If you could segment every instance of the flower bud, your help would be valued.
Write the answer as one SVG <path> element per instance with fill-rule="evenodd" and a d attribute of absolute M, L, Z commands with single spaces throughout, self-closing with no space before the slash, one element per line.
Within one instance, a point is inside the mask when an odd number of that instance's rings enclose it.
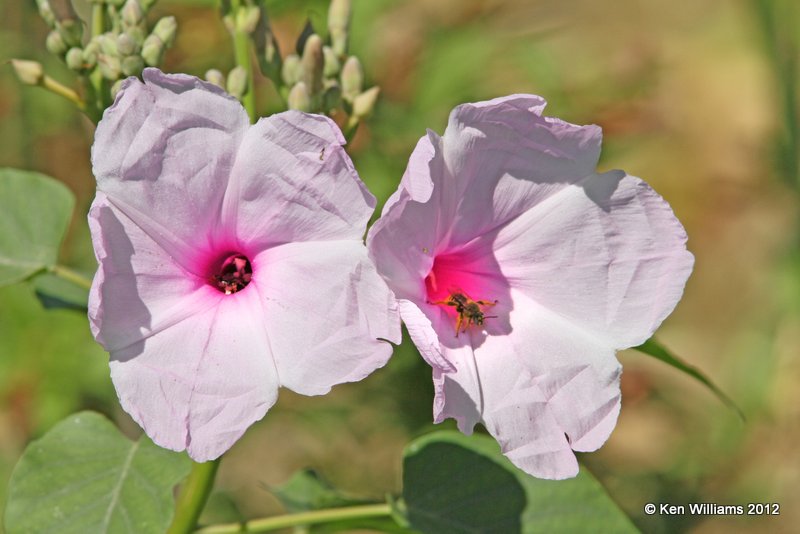
<path fill-rule="evenodd" d="M 303 55 L 305 48 L 306 42 L 311 35 L 316 35 L 314 29 L 310 19 L 307 19 L 306 23 L 298 38 L 296 42 L 296 53 L 301 56 Z"/>
<path fill-rule="evenodd" d="M 149 10 L 157 0 L 140 0 L 140 5 L 141 3 L 142 8 L 145 12 L 149 11 Z"/>
<path fill-rule="evenodd" d="M 245 93 L 247 89 L 248 79 L 247 71 L 241 66 L 237 66 L 230 71 L 227 78 L 227 92 L 238 99 L 240 99 Z"/>
<path fill-rule="evenodd" d="M 145 40 L 142 46 L 141 55 L 147 66 L 157 66 L 161 63 L 165 49 L 164 43 L 157 35 L 151 34 Z"/>
<path fill-rule="evenodd" d="M 136 43 L 131 36 L 126 33 L 122 33 L 117 36 L 116 43 L 117 48 L 120 55 L 125 56 L 129 56 L 135 53 L 137 47 Z"/>
<path fill-rule="evenodd" d="M 171 46 L 174 41 L 177 28 L 176 18 L 172 16 L 167 16 L 158 20 L 151 34 L 157 35 L 167 47 Z"/>
<path fill-rule="evenodd" d="M 105 33 L 96 37 L 95 39 L 99 46 L 99 51 L 103 54 L 109 56 L 118 56 L 119 52 L 117 46 L 117 41 L 113 34 L 109 33 Z"/>
<path fill-rule="evenodd" d="M 353 102 L 353 115 L 359 118 L 363 118 L 370 114 L 374 108 L 380 91 L 379 87 L 375 86 L 358 95 Z"/>
<path fill-rule="evenodd" d="M 65 54 L 68 49 L 68 47 L 60 33 L 55 30 L 53 30 L 48 33 L 46 40 L 46 49 L 52 54 L 59 56 Z"/>
<path fill-rule="evenodd" d="M 300 58 L 295 54 L 291 54 L 285 58 L 282 66 L 281 75 L 286 86 L 293 87 L 300 79 L 302 68 Z"/>
<path fill-rule="evenodd" d="M 338 75 L 341 67 L 341 65 L 337 56 L 331 47 L 325 46 L 323 47 L 324 63 L 324 68 L 323 73 L 325 78 L 332 78 Z"/>
<path fill-rule="evenodd" d="M 318 95 L 322 89 L 322 80 L 324 65 L 324 57 L 322 47 L 322 40 L 318 35 L 314 34 L 309 37 L 306 42 L 302 58 L 302 68 L 301 79 L 306 85 L 306 89 L 312 97 Z"/>
<path fill-rule="evenodd" d="M 135 27 L 129 28 L 123 33 L 126 35 L 135 43 L 138 48 L 141 47 L 146 37 L 145 31 L 143 27 L 139 26 Z"/>
<path fill-rule="evenodd" d="M 128 28 L 137 26 L 144 21 L 144 11 L 141 6 L 139 0 L 127 0 L 124 5 L 121 12 L 121 19 L 124 27 Z"/>
<path fill-rule="evenodd" d="M 144 68 L 144 61 L 142 57 L 138 55 L 131 55 L 124 58 L 121 63 L 121 69 L 122 73 L 126 76 L 130 76 L 139 75 Z"/>
<path fill-rule="evenodd" d="M 288 95 L 288 108 L 301 111 L 308 112 L 312 111 L 311 97 L 308 91 L 305 83 L 301 81 L 294 85 Z"/>
<path fill-rule="evenodd" d="M 48 0 L 36 0 L 38 10 L 41 17 L 50 28 L 54 28 L 56 23 L 56 19 L 55 14 Z"/>
<path fill-rule="evenodd" d="M 37 85 L 41 83 L 44 78 L 44 73 L 42 65 L 38 62 L 26 60 L 12 59 L 11 63 L 14 70 L 21 83 L 28 85 Z"/>
<path fill-rule="evenodd" d="M 261 12 L 257 6 L 242 6 L 236 14 L 236 28 L 240 31 L 250 34 L 254 33 L 261 17 Z"/>
<path fill-rule="evenodd" d="M 76 46 L 80 46 L 81 44 L 83 33 L 83 26 L 81 22 L 73 19 L 65 19 L 56 23 L 56 29 L 61 35 L 64 41 L 69 47 Z"/>
<path fill-rule="evenodd" d="M 98 67 L 102 76 L 107 79 L 113 81 L 119 78 L 121 71 L 121 63 L 118 57 L 102 54 L 98 56 Z"/>
<path fill-rule="evenodd" d="M 344 100 L 352 103 L 357 96 L 361 93 L 363 85 L 364 76 L 362 67 L 357 57 L 351 56 L 346 61 L 342 69 L 341 78 L 342 96 Z"/>
<path fill-rule="evenodd" d="M 83 70 L 85 66 L 83 59 L 83 50 L 78 47 L 73 47 L 66 53 L 65 60 L 67 67 L 72 70 L 79 71 Z"/>
<path fill-rule="evenodd" d="M 328 27 L 331 40 L 331 47 L 336 56 L 343 58 L 346 56 L 347 50 L 348 32 L 351 14 L 351 0 L 332 0 L 330 4 L 328 15 Z"/>
<path fill-rule="evenodd" d="M 216 69 L 211 69 L 205 72 L 205 79 L 209 82 L 225 90 L 226 84 L 225 77 L 223 73 Z"/>

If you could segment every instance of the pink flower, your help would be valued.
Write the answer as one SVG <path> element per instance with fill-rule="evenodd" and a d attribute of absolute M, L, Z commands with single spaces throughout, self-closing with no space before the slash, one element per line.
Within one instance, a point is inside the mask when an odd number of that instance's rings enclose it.
<path fill-rule="evenodd" d="M 597 175 L 595 168 L 600 153 L 601 131 L 598 126 L 578 126 L 541 116 L 546 101 L 534 95 L 517 95 L 456 107 L 443 137 L 431 132 L 417 143 L 398 191 L 389 200 L 367 239 L 370 256 L 398 299 L 401 316 L 422 356 L 433 367 L 435 423 L 452 416 L 466 434 L 480 421 L 499 442 L 505 455 L 523 470 L 538 477 L 559 479 L 576 475 L 579 469 L 573 451 L 594 451 L 604 443 L 615 425 L 620 407 L 620 367 L 614 351 L 644 342 L 676 306 L 693 265 L 693 257 L 686 249 L 686 233 L 666 202 L 643 181 L 617 170 Z"/>
<path fill-rule="evenodd" d="M 305 395 L 323 395 L 335 384 L 360 380 L 387 362 L 393 348 L 385 340 L 399 342 L 399 320 L 392 295 L 368 258 L 362 238 L 375 201 L 360 180 L 342 146 L 344 139 L 335 124 L 325 117 L 295 112 L 278 113 L 251 126 L 241 104 L 214 86 L 187 75 L 166 75 L 155 69 L 144 70 L 144 84 L 131 77 L 98 126 L 92 156 L 98 191 L 88 218 L 99 266 L 90 295 L 89 312 L 93 335 L 110 353 L 111 375 L 123 407 L 159 446 L 186 451 L 199 462 L 219 457 L 275 403 L 279 385 Z"/>

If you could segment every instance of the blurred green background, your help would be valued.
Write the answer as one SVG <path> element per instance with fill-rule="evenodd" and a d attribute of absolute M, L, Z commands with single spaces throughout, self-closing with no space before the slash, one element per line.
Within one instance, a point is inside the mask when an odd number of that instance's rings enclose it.
<path fill-rule="evenodd" d="M 742 407 L 748 419 L 744 424 L 699 384 L 663 364 L 635 352 L 621 352 L 623 409 L 615 432 L 601 451 L 581 457 L 644 532 L 791 532 L 800 524 L 800 255 L 800 194 L 797 71 L 800 12 L 793 0 L 707 0 L 677 4 L 667 0 L 600 2 L 585 0 L 355 0 L 351 52 L 362 58 L 369 79 L 383 88 L 378 109 L 348 147 L 359 173 L 382 203 L 395 188 L 416 140 L 429 128 L 442 133 L 450 110 L 457 104 L 520 92 L 539 93 L 549 101 L 548 113 L 576 123 L 599 123 L 605 133 L 601 169 L 621 168 L 645 179 L 669 201 L 687 229 L 697 264 L 680 305 L 657 334 L 664 345 L 703 370 Z M 432 389 L 429 369 L 406 342 L 387 366 L 361 383 L 339 386 L 326 398 L 305 398 L 282 390 L 277 406 L 230 451 L 224 460 L 208 516 L 229 520 L 276 513 L 280 506 L 265 488 L 283 482 L 298 468 L 312 466 L 337 485 L 357 495 L 378 497 L 399 490 L 401 449 L 410 438 L 430 430 Z M 44 311 L 28 283 L 0 289 L 0 505 L 11 470 L 26 444 L 71 412 L 89 407 L 109 415 L 131 436 L 139 430 L 120 410 L 108 376 L 107 355 L 92 340 L 85 315 L 70 311 Z M 65 182 L 78 198 L 76 214 L 62 252 L 62 262 L 90 274 L 95 267 L 84 216 L 95 191 L 88 155 L 94 127 L 67 102 L 38 88 L 21 87 L 7 64 L 0 67 L 0 165 L 38 170 Z M 233 68 L 232 46 L 212 1 L 161 0 L 154 11 L 177 15 L 178 40 L 167 56 L 165 70 L 202 76 L 207 68 Z M 52 77 L 69 84 L 71 73 L 43 49 L 47 30 L 31 2 L 3 0 L 0 6 L 0 62 L 13 57 L 40 60 Z M 781 503 L 780 517 L 646 516 L 641 509 L 646 502 Z M 284 55 L 292 48 L 307 16 L 322 30 L 328 5 L 326 1 L 273 1 L 271 16 Z M 280 106 L 266 79 L 258 80 L 262 113 Z"/>

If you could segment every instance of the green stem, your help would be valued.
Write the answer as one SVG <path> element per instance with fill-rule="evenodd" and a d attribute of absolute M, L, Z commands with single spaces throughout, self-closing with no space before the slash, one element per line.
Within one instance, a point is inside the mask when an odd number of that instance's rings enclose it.
<path fill-rule="evenodd" d="M 65 98 L 72 102 L 82 111 L 86 110 L 86 105 L 77 92 L 70 88 L 58 82 L 49 76 L 45 75 L 40 83 L 40 86 L 49 91 Z"/>
<path fill-rule="evenodd" d="M 53 274 L 76 285 L 86 289 L 91 289 L 92 280 L 77 272 L 67 267 L 60 265 L 55 265 L 50 269 Z"/>
<path fill-rule="evenodd" d="M 173 521 L 166 534 L 187 534 L 193 532 L 196 527 L 198 519 L 207 501 L 213 486 L 215 477 L 221 458 L 213 461 L 202 463 L 194 463 L 192 469 L 177 498 L 175 514 Z"/>
<path fill-rule="evenodd" d="M 247 533 L 261 533 L 296 526 L 304 526 L 346 520 L 390 516 L 392 511 L 389 504 L 383 503 L 379 504 L 327 509 L 284 515 L 261 519 L 252 520 L 245 523 L 236 523 L 210 526 L 197 530 L 194 534 L 224 534 Z"/>
<path fill-rule="evenodd" d="M 256 118 L 256 107 L 254 75 L 251 54 L 251 42 L 250 35 L 245 31 L 239 27 L 238 14 L 241 7 L 238 1 L 233 2 L 235 26 L 233 33 L 233 38 L 235 58 L 236 64 L 244 69 L 247 74 L 247 88 L 242 97 L 242 103 L 249 116 L 251 122 L 255 122 Z"/>

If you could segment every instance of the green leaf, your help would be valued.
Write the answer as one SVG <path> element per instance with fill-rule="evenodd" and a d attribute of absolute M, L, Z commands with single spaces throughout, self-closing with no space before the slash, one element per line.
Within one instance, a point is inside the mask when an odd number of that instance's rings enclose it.
<path fill-rule="evenodd" d="M 9 485 L 9 494 L 5 515 L 5 527 L 8 534 L 39 532 L 57 532 L 61 534 L 110 533 L 129 533 L 133 534 L 164 533 L 174 513 L 173 487 L 189 473 L 190 462 L 186 456 L 159 448 L 144 436 L 134 443 L 124 437 L 109 420 L 96 413 L 82 412 L 73 415 L 58 424 L 42 437 L 29 445 L 14 470 Z"/>
<path fill-rule="evenodd" d="M 289 512 L 296 512 L 367 504 L 375 502 L 357 499 L 346 496 L 337 490 L 312 469 L 306 469 L 297 472 L 286 482 L 279 486 L 269 489 L 282 503 Z"/>
<path fill-rule="evenodd" d="M 0 173 L 0 286 L 11 284 L 25 279 L 38 272 L 52 267 L 56 263 L 59 246 L 64 235 L 74 207 L 74 197 L 67 187 L 54 179 L 38 173 L 7 168 L 1 168 Z"/>
<path fill-rule="evenodd" d="M 32 278 L 31 283 L 33 284 L 36 296 L 44 308 L 49 309 L 68 309 L 86 313 L 88 308 L 88 299 L 89 291 L 51 273 L 44 273 Z"/>
<path fill-rule="evenodd" d="M 526 474 L 515 467 L 502 455 L 496 442 L 489 437 L 477 435 L 469 437 L 456 432 L 445 431 L 427 435 L 411 443 L 406 449 L 404 457 L 403 502 L 399 510 L 405 514 L 412 527 L 424 533 L 509 533 L 610 532 L 617 533 L 638 532 L 632 523 L 611 499 L 600 484 L 584 468 L 575 479 L 559 481 L 540 480 Z"/>
<path fill-rule="evenodd" d="M 737 413 L 741 420 L 745 422 L 745 417 L 743 413 L 740 409 L 731 399 L 697 368 L 681 360 L 675 356 L 653 338 L 650 338 L 641 345 L 632 348 L 653 357 L 691 376 L 703 384 L 715 394 L 724 404 Z"/>

